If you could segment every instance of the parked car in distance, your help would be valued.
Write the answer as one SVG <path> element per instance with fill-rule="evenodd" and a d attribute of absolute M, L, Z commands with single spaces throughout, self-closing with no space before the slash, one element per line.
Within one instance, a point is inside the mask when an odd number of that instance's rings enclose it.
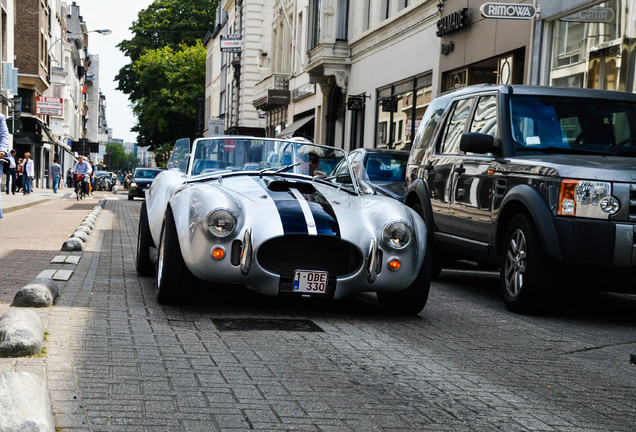
<path fill-rule="evenodd" d="M 527 86 L 480 85 L 468 87 L 440 95 L 429 104 L 414 140 L 407 168 L 405 203 L 419 213 L 425 220 L 433 247 L 433 275 L 449 260 L 459 258 L 499 267 L 501 290 L 505 304 L 511 310 L 521 312 L 538 311 L 550 305 L 559 287 L 580 288 L 583 282 L 594 281 L 591 287 L 609 291 L 633 290 L 636 271 L 636 95 L 615 91 Z"/>
<path fill-rule="evenodd" d="M 381 308 L 394 313 L 418 314 L 426 304 L 430 284 L 430 257 L 424 223 L 417 213 L 400 202 L 383 196 L 366 194 L 360 188 L 348 164 L 347 153 L 342 149 L 292 140 L 232 136 L 195 139 L 191 147 L 189 139 L 177 140 L 165 172 L 158 175 L 147 192 L 140 213 L 136 267 L 140 275 L 156 275 L 157 297 L 160 304 L 188 300 L 199 280 L 225 287 L 245 286 L 267 296 L 288 296 L 339 299 L 358 292 L 376 292 Z"/>
<path fill-rule="evenodd" d="M 404 200 L 405 175 L 408 158 L 410 153 L 404 150 L 384 149 L 358 148 L 350 152 L 351 165 L 355 165 L 360 163 L 365 167 L 366 176 L 362 175 L 362 180 L 377 193 L 383 195 L 402 201 Z"/>
<path fill-rule="evenodd" d="M 145 193 L 152 183 L 155 177 L 164 170 L 157 168 L 136 168 L 132 176 L 132 180 L 128 189 L 128 200 L 132 200 L 136 197 L 145 198 Z"/>

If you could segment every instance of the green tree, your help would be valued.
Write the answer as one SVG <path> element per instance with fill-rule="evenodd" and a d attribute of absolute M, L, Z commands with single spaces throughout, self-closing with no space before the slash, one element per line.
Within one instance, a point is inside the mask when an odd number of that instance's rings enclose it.
<path fill-rule="evenodd" d="M 184 137 L 194 138 L 195 127 L 196 99 L 204 93 L 206 50 L 201 43 L 197 42 L 192 46 L 181 45 L 178 51 L 168 47 L 148 51 L 135 62 L 133 69 L 137 77 L 139 87 L 143 88 L 151 95 L 132 102 L 132 110 L 138 120 L 132 130 L 138 132 L 138 145 L 149 146 L 154 150 L 161 148 L 163 144 L 169 143 L 173 144 L 176 139 Z"/>
<path fill-rule="evenodd" d="M 117 142 L 110 142 L 106 144 L 105 153 L 105 161 L 108 161 L 109 168 L 112 170 L 121 170 L 126 169 L 128 156 L 122 144 Z"/>
<path fill-rule="evenodd" d="M 190 136 L 194 129 L 194 102 L 197 96 L 204 96 L 205 56 L 202 63 L 196 59 L 196 72 L 193 65 L 188 65 L 189 76 L 176 69 L 185 67 L 184 60 L 194 54 L 192 50 L 200 52 L 200 41 L 213 27 L 218 0 L 155 0 L 149 7 L 139 12 L 137 19 L 130 28 L 133 35 L 132 39 L 123 41 L 117 46 L 131 61 L 121 69 L 116 77 L 119 89 L 128 95 L 134 111 L 138 116 L 137 123 L 133 129 L 139 133 L 138 144 L 156 149 L 167 143 L 174 136 Z M 175 133 L 168 133 L 165 127 L 157 128 L 146 123 L 152 109 L 160 106 L 153 100 L 158 96 L 164 101 L 179 100 L 179 106 L 190 105 L 186 115 L 191 117 L 191 121 L 186 122 L 183 115 L 175 119 L 167 119 Z M 179 57 L 177 53 L 185 50 L 189 52 L 185 57 L 177 58 L 174 64 L 166 59 L 162 63 L 161 67 L 155 68 L 148 64 L 151 59 L 158 59 L 161 54 L 168 54 L 171 58 Z M 162 72 L 155 83 L 152 74 L 158 69 Z M 155 118 L 165 114 L 171 114 L 176 110 L 169 110 L 156 114 Z M 195 90 L 199 92 L 196 96 L 192 95 Z M 159 94 L 161 90 L 167 90 L 163 94 Z"/>

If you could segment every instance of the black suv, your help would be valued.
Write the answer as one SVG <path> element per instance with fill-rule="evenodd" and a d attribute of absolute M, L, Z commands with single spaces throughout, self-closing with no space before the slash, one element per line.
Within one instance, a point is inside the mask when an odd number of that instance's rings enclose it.
<path fill-rule="evenodd" d="M 531 86 L 478 85 L 442 94 L 433 100 L 425 113 L 414 141 L 407 168 L 405 203 L 420 213 L 427 224 L 433 248 L 434 272 L 439 271 L 446 260 L 466 259 L 483 264 L 499 266 L 502 292 L 506 306 L 512 311 L 531 312 L 543 307 L 558 284 L 573 285 L 600 275 L 599 290 L 614 291 L 633 288 L 636 273 L 636 95 L 622 92 Z"/>

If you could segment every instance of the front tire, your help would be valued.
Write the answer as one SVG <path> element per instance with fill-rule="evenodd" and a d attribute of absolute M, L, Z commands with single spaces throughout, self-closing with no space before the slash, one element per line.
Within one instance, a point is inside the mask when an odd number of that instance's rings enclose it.
<path fill-rule="evenodd" d="M 504 249 L 501 255 L 500 283 L 505 305 L 510 311 L 520 313 L 533 313 L 542 311 L 548 306 L 549 295 L 555 286 L 555 267 L 553 263 L 541 248 L 537 231 L 530 218 L 525 214 L 518 214 L 513 218 L 508 227 L 505 238 Z"/>
<path fill-rule="evenodd" d="M 154 266 L 151 260 L 149 251 L 151 247 L 155 247 L 150 231 L 146 206 L 146 202 L 143 202 L 141 207 L 139 221 L 136 263 L 136 269 L 139 274 L 143 276 L 151 276 L 154 274 L 155 270 Z"/>
<path fill-rule="evenodd" d="M 408 287 L 401 291 L 388 293 L 386 292 L 378 292 L 377 295 L 379 306 L 383 311 L 391 314 L 410 315 L 416 315 L 420 313 L 426 304 L 430 290 L 431 274 L 431 265 L 430 242 L 427 245 L 425 258 L 415 280 Z"/>
<path fill-rule="evenodd" d="M 171 210 L 168 209 L 164 218 L 159 248 L 159 256 L 157 270 L 157 301 L 161 304 L 171 304 L 176 302 L 180 296 L 189 296 L 196 279 L 184 262 L 179 243 L 174 217 Z"/>

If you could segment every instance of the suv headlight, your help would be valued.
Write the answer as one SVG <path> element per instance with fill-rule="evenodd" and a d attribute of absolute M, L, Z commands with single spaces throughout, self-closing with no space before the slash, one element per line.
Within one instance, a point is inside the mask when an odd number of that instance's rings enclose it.
<path fill-rule="evenodd" d="M 237 222 L 236 218 L 233 213 L 225 209 L 218 209 L 209 213 L 207 217 L 207 229 L 209 233 L 216 237 L 223 238 L 232 234 L 236 228 Z"/>
<path fill-rule="evenodd" d="M 585 217 L 599 219 L 607 219 L 618 212 L 620 208 L 620 202 L 616 198 L 612 196 L 612 186 L 610 182 L 606 182 L 583 180 L 565 179 L 561 181 L 559 201 L 558 214 L 562 216 L 570 216 Z"/>
<path fill-rule="evenodd" d="M 383 230 L 383 242 L 389 247 L 395 250 L 401 250 L 408 246 L 412 237 L 412 231 L 410 227 L 406 222 L 400 221 L 396 221 L 386 224 Z"/>

